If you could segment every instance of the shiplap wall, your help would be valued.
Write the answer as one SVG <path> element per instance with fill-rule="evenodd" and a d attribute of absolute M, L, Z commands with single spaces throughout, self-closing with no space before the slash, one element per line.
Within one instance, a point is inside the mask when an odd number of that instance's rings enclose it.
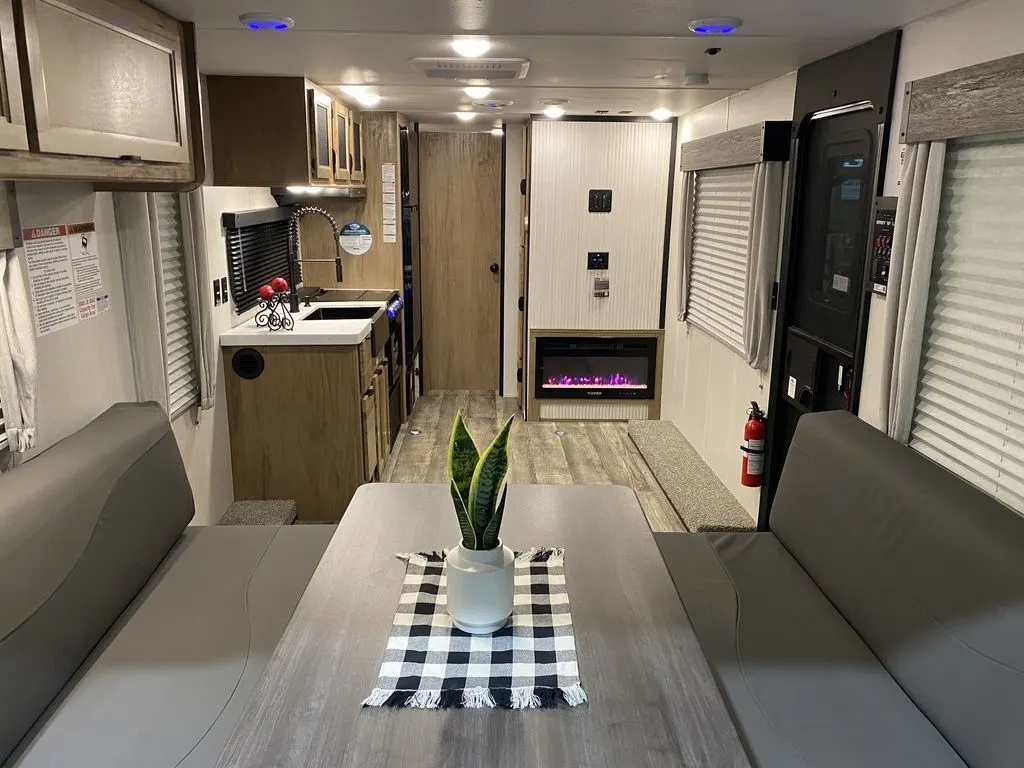
<path fill-rule="evenodd" d="M 533 124 L 531 143 L 530 235 L 528 300 L 530 329 L 649 330 L 659 326 L 672 127 L 671 123 L 539 121 Z M 588 192 L 591 188 L 613 190 L 611 214 L 588 213 Z M 608 271 L 587 271 L 587 252 L 606 251 L 610 254 Z M 597 275 L 610 278 L 610 297 L 593 297 L 593 280 Z"/>

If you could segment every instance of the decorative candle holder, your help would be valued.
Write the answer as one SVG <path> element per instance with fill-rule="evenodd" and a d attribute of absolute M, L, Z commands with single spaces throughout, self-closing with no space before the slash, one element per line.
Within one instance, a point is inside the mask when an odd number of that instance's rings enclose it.
<path fill-rule="evenodd" d="M 258 305 L 259 309 L 255 317 L 255 322 L 258 327 L 266 327 L 270 331 L 291 331 L 294 327 L 294 321 L 287 305 L 289 296 L 288 292 L 274 294 L 271 298 L 261 300 Z"/>

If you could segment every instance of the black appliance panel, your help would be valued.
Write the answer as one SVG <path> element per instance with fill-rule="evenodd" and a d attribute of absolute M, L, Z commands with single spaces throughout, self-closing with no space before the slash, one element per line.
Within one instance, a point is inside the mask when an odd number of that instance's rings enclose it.
<path fill-rule="evenodd" d="M 535 370 L 535 396 L 539 399 L 654 399 L 656 383 L 655 376 L 657 340 L 653 338 L 605 339 L 578 337 L 542 337 L 537 339 Z"/>
<path fill-rule="evenodd" d="M 872 232 L 869 238 L 868 251 L 871 265 L 867 286 L 878 295 L 886 295 L 895 225 L 896 212 L 898 197 L 875 197 L 872 219 Z"/>

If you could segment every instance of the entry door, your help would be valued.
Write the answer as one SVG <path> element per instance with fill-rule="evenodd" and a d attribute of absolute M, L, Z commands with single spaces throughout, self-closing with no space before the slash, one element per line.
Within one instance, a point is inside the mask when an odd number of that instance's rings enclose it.
<path fill-rule="evenodd" d="M 421 133 L 419 146 L 420 164 L 421 251 L 424 387 L 429 390 L 493 390 L 499 388 L 500 327 L 501 139 L 488 133 Z"/>

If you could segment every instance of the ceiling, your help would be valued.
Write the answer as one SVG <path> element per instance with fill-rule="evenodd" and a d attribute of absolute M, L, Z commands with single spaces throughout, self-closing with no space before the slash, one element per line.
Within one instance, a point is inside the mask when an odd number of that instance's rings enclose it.
<path fill-rule="evenodd" d="M 929 14 L 959 4 L 960 0 L 715 0 L 333 0 L 156 0 L 155 4 L 177 18 L 197 22 L 199 66 L 204 74 L 303 75 L 323 85 L 367 84 L 383 97 L 377 109 L 395 109 L 423 122 L 452 122 L 456 111 L 469 109 L 481 113 L 475 122 L 485 125 L 496 117 L 513 121 L 541 111 L 541 99 L 568 99 L 569 114 L 592 114 L 597 110 L 645 114 L 660 106 L 681 115 Z M 448 45 L 457 34 L 487 35 L 493 45 L 487 56 L 528 58 L 532 63 L 527 79 L 494 85 L 490 98 L 514 102 L 497 112 L 472 106 L 458 83 L 427 79 L 408 64 L 411 57 L 454 55 Z M 686 27 L 691 19 L 725 14 L 743 17 L 744 25 L 732 36 L 712 38 L 695 36 Z M 254 10 L 293 17 L 296 26 L 287 32 L 252 32 L 242 28 L 237 16 Z M 707 86 L 683 87 L 683 76 L 707 72 Z M 722 47 L 717 57 L 704 54 L 708 46 Z"/>

